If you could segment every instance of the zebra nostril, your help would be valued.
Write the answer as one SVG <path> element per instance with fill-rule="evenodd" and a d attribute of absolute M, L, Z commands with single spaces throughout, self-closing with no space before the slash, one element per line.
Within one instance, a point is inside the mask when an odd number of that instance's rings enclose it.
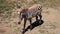
<path fill-rule="evenodd" d="M 18 24 L 21 24 L 19 21 Z"/>

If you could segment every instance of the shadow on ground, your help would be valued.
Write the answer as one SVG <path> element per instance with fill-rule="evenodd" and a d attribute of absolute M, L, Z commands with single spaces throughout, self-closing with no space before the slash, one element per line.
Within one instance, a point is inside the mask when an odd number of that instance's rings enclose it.
<path fill-rule="evenodd" d="M 44 22 L 42 19 L 40 23 L 38 22 L 41 20 L 38 20 L 36 21 L 27 27 L 22 33 L 23 34 L 27 31 L 28 31 L 28 28 L 29 30 L 31 25 L 32 25 L 32 29 L 33 29 L 38 26 L 43 24 Z"/>

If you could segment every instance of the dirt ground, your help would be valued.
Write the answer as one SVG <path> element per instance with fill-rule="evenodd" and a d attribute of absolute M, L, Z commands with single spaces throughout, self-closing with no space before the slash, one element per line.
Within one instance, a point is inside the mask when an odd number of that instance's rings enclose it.
<path fill-rule="evenodd" d="M 37 26 L 31 30 L 29 29 L 24 33 L 27 34 L 60 34 L 60 7 L 56 7 L 58 8 L 43 8 L 42 16 L 42 20 L 45 22 L 41 25 Z M 10 20 L 9 23 L 7 20 L 9 19 L 5 20 L 6 22 L 1 23 L 0 26 L 0 34 L 22 34 L 23 23 L 24 25 L 23 20 L 21 24 L 16 23 L 18 22 L 18 15 L 17 17 Z M 26 26 L 26 28 L 31 24 L 27 21 Z M 35 18 L 34 19 L 33 17 L 32 22 L 35 22 Z M 8 22 L 8 23 L 7 24 L 7 22 Z"/>

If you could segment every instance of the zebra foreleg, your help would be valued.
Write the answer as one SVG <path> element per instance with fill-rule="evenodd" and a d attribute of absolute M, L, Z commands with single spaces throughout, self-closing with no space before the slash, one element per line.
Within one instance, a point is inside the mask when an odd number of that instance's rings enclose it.
<path fill-rule="evenodd" d="M 38 20 L 38 16 L 36 14 L 36 22 Z"/>
<path fill-rule="evenodd" d="M 41 23 L 42 17 L 41 13 L 40 16 L 39 14 L 40 19 L 39 23 Z"/>
<path fill-rule="evenodd" d="M 25 29 L 27 18 L 24 18 L 24 25 L 23 32 Z"/>

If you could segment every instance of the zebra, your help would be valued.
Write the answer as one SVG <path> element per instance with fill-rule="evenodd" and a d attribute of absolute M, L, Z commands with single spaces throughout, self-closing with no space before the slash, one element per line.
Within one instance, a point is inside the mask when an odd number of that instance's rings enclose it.
<path fill-rule="evenodd" d="M 32 24 L 31 26 L 32 22 L 32 18 L 36 17 L 36 20 L 38 20 L 38 15 L 40 19 L 41 20 L 42 18 L 42 13 L 41 15 L 42 9 L 42 5 L 38 4 L 35 4 L 29 8 L 23 8 L 20 12 L 19 16 L 19 20 L 18 24 L 20 24 L 23 18 L 24 20 L 24 26 L 23 30 L 25 30 L 26 22 L 28 20 L 29 20 L 31 27 L 30 25 L 30 29 L 32 29 Z M 40 22 L 41 22 L 41 21 L 40 21 Z"/>

